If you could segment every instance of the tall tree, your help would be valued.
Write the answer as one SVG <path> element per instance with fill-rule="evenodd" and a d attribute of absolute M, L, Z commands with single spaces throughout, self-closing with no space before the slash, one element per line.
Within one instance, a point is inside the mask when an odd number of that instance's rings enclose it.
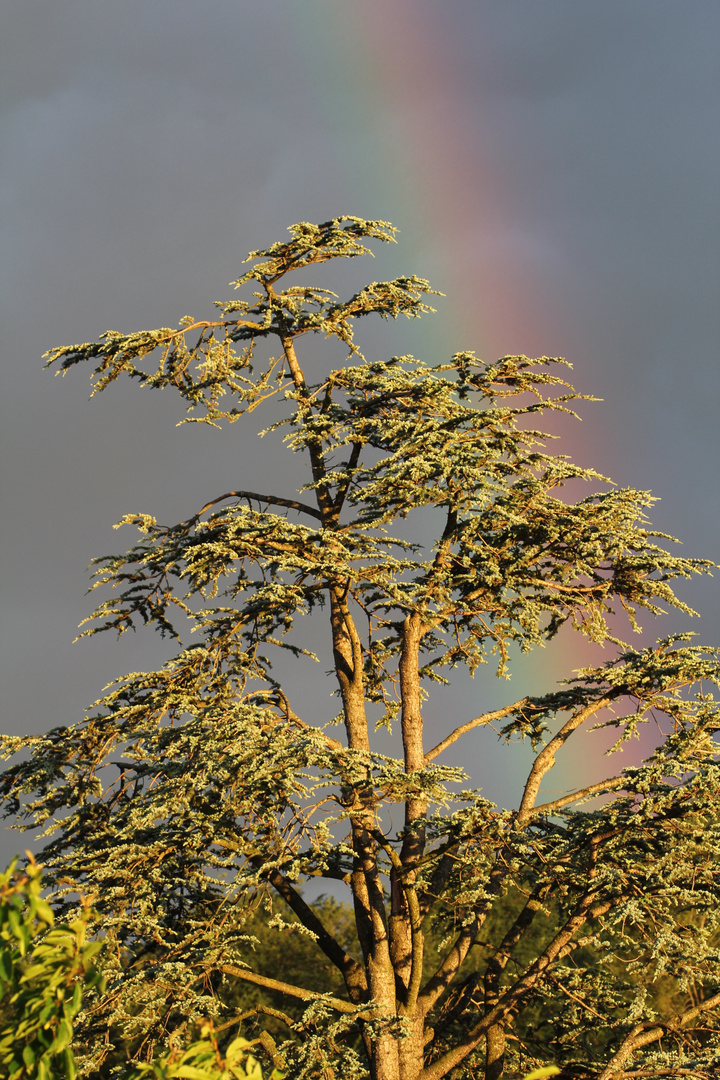
<path fill-rule="evenodd" d="M 497 1080 L 554 1060 L 572 1077 L 709 1077 L 720 1056 L 717 707 L 708 689 L 720 679 L 718 652 L 675 636 L 635 650 L 621 640 L 620 617 L 685 607 L 670 583 L 711 569 L 711 562 L 677 557 L 646 522 L 649 494 L 609 485 L 596 473 L 548 451 L 536 423 L 544 413 L 568 412 L 579 396 L 563 378 L 564 360 L 510 356 L 487 364 L 466 351 L 432 367 L 409 356 L 366 360 L 353 339 L 356 318 L 424 315 L 432 289 L 416 276 L 371 284 L 347 300 L 287 277 L 330 260 L 363 255 L 369 241 L 391 241 L 395 230 L 384 222 L 347 217 L 291 227 L 291 239 L 250 255 L 252 266 L 234 285 L 255 288 L 252 297 L 219 304 L 219 317 L 57 349 L 48 358 L 64 370 L 90 361 L 99 392 L 124 374 L 146 386 L 178 391 L 195 421 L 233 421 L 271 399 L 285 404 L 284 416 L 271 426 L 308 465 L 302 491 L 256 492 L 252 474 L 173 527 L 131 514 L 142 538 L 127 553 L 97 560 L 97 587 L 112 586 L 89 633 L 148 624 L 173 637 L 195 633 L 159 671 L 134 673 L 116 682 L 83 722 L 36 737 L 4 738 L 6 753 L 22 754 L 1 778 L 8 815 L 48 831 L 42 857 L 61 913 L 77 891 L 93 894 L 111 955 L 107 992 L 82 1017 L 85 1075 L 96 1075 L 118 1037 L 145 1057 L 207 1014 L 224 1020 L 244 984 L 308 1005 L 301 1020 L 285 1014 L 289 1038 L 277 1051 L 289 1076 L 437 1080 L 450 1075 Z M 450 717 L 439 738 L 425 739 L 422 712 L 428 686 L 462 664 L 472 672 L 492 656 L 502 676 L 515 655 L 549 642 L 564 625 L 609 650 L 606 663 L 496 709 Z M 540 792 L 557 759 L 590 725 L 608 724 L 625 740 L 652 719 L 660 742 L 643 764 L 556 799 Z M 476 790 L 460 790 L 466 775 L 441 763 L 445 749 L 491 722 L 507 740 L 528 739 L 536 752 L 513 809 L 497 809 Z M 298 711 L 297 688 L 279 679 L 270 661 L 281 650 L 308 657 L 304 620 L 312 613 L 326 619 L 341 709 L 341 738 Z M 249 930 L 260 916 L 281 933 L 302 933 L 342 976 L 345 993 L 322 992 L 311 974 L 288 982 L 280 969 L 258 970 Z M 321 878 L 346 887 L 354 912 L 353 945 L 334 934 L 302 892 L 302 882 Z M 346 360 L 311 383 L 302 365 L 313 334 L 336 340 Z M 403 752 L 398 761 L 373 750 L 374 728 L 399 722 Z M 573 501 L 564 484 L 584 480 L 599 490 Z M 432 521 L 434 540 L 420 544 Z"/>

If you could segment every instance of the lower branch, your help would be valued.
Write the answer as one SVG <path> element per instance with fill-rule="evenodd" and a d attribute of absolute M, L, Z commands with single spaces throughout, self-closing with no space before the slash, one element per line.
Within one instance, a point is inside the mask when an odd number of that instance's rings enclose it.
<path fill-rule="evenodd" d="M 473 924 L 463 929 L 453 945 L 434 974 L 429 978 L 418 998 L 418 1002 L 423 1010 L 427 1014 L 444 994 L 455 978 L 478 934 L 484 919 L 482 915 L 477 915 Z"/>
<path fill-rule="evenodd" d="M 279 1020 L 291 1029 L 296 1026 L 296 1021 L 290 1016 L 280 1010 L 260 1004 L 250 1008 L 235 1016 L 221 1025 L 213 1028 L 215 1032 L 221 1032 L 226 1030 L 241 1023 L 245 1020 L 257 1015 L 266 1015 Z"/>
<path fill-rule="evenodd" d="M 478 1045 L 508 1014 L 534 986 L 552 963 L 556 961 L 564 948 L 587 919 L 590 910 L 596 898 L 596 894 L 587 894 L 580 902 L 575 912 L 525 974 L 512 986 L 508 988 L 498 1003 L 468 1033 L 464 1041 L 422 1071 L 418 1080 L 440 1080 L 465 1059 Z M 597 1080 L 612 1080 L 609 1073 Z"/>
<path fill-rule="evenodd" d="M 658 1040 L 667 1033 L 680 1031 L 683 1025 L 702 1013 L 720 1005 L 720 992 L 695 1006 L 662 1022 L 656 1023 L 651 1026 L 637 1025 L 628 1034 L 618 1050 L 598 1078 L 598 1080 L 618 1080 L 627 1075 L 623 1069 L 624 1064 L 635 1051 Z"/>
<path fill-rule="evenodd" d="M 234 965 L 218 965 L 217 969 L 224 973 L 273 991 L 303 1000 L 310 1001 L 321 1001 L 337 1011 L 346 1014 L 354 1014 L 363 1019 L 370 1019 L 374 1010 L 374 1006 L 367 1006 L 365 1010 L 360 1011 L 351 1003 L 328 995 L 312 991 L 278 980 L 259 975 L 247 969 L 238 967 Z"/>
<path fill-rule="evenodd" d="M 368 988 L 364 970 L 358 962 L 344 950 L 326 929 L 319 918 L 303 898 L 276 869 L 268 874 L 268 881 L 298 917 L 302 924 L 316 936 L 318 946 L 327 957 L 343 975 L 351 1000 L 358 1005 L 367 993 Z"/>

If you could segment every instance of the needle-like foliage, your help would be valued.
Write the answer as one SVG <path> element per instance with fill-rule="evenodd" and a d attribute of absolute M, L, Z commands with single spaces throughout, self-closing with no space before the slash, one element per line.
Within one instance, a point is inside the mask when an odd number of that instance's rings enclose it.
<path fill-rule="evenodd" d="M 621 637 L 641 612 L 690 611 L 673 593 L 673 582 L 711 571 L 711 562 L 678 557 L 669 537 L 652 531 L 645 515 L 653 500 L 547 451 L 542 415 L 572 411 L 577 400 L 562 359 L 507 356 L 487 364 L 468 351 L 431 365 L 409 356 L 367 359 L 354 343 L 355 320 L 364 315 L 416 317 L 431 310 L 432 289 L 416 276 L 371 284 L 347 300 L 297 280 L 296 273 L 395 239 L 386 223 L 349 217 L 291 227 L 291 239 L 250 255 L 251 268 L 236 283 L 246 297 L 218 305 L 219 317 L 52 350 L 48 360 L 64 370 L 90 361 L 97 392 L 125 374 L 147 386 L 179 391 L 191 420 L 223 425 L 272 400 L 285 410 L 269 424 L 308 465 L 302 491 L 256 492 L 251 465 L 237 486 L 171 527 L 141 513 L 122 519 L 141 531 L 129 552 L 97 560 L 95 586 L 106 592 L 86 633 L 149 625 L 178 640 L 178 653 L 158 671 L 133 673 L 113 684 L 84 721 L 40 736 L 4 739 L 5 755 L 20 755 L 1 778 L 7 813 L 21 825 L 46 827 L 42 855 L 57 910 L 71 909 L 76 892 L 93 894 L 106 941 L 107 987 L 78 1019 L 80 1066 L 87 1077 L 112 1075 L 120 1045 L 140 1060 L 182 1044 L 207 1017 L 232 1037 L 263 1013 L 287 1028 L 285 1041 L 266 1040 L 268 1070 L 280 1063 L 286 1076 L 384 1080 L 514 1077 L 555 1062 L 566 1078 L 711 1077 L 720 1064 L 718 709 L 710 693 L 720 676 L 719 654 L 680 635 L 632 649 Z M 427 686 L 491 661 L 504 677 L 517 654 L 549 643 L 564 625 L 606 649 L 606 662 L 497 708 L 446 717 L 432 742 L 422 732 Z M 659 743 L 642 764 L 555 799 L 540 793 L 549 772 L 590 725 L 614 724 L 620 742 L 652 719 Z M 508 810 L 494 807 L 441 757 L 448 746 L 493 722 L 507 740 L 530 739 L 534 761 Z M 308 614 L 325 618 L 343 726 L 333 735 L 297 705 L 298 692 L 272 661 L 284 648 L 310 664 Z M 310 964 L 302 979 L 259 968 L 252 930 L 261 920 L 265 933 L 300 934 L 342 978 L 336 993 L 319 982 Z M 303 896 L 302 883 L 321 878 L 346 891 L 353 913 L 353 942 L 343 940 Z M 340 366 L 309 382 L 303 357 L 312 354 L 313 334 L 338 341 Z M 400 725 L 403 755 L 396 760 L 374 750 L 375 725 Z M 242 1008 L 243 989 L 268 992 L 275 1003 Z"/>

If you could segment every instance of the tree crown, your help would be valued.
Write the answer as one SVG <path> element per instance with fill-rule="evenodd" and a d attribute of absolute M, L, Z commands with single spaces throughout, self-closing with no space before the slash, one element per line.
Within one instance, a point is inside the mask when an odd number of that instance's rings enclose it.
<path fill-rule="evenodd" d="M 597 1080 L 624 1077 L 627 1061 L 640 1061 L 644 1076 L 666 1076 L 657 1040 L 672 1030 L 676 1069 L 695 1052 L 700 1070 L 716 1059 L 718 878 L 709 857 L 717 847 L 717 708 L 707 688 L 719 681 L 718 653 L 677 634 L 635 649 L 621 639 L 620 613 L 636 631 L 638 614 L 690 608 L 672 592 L 674 581 L 712 570 L 711 561 L 677 557 L 645 518 L 653 498 L 548 452 L 542 414 L 571 413 L 579 400 L 561 358 L 508 356 L 487 364 L 468 351 L 432 366 L 410 356 L 366 360 L 354 341 L 354 321 L 364 315 L 414 318 L 431 311 L 429 282 L 413 276 L 373 283 L 344 301 L 327 289 L 286 283 L 287 275 L 330 260 L 365 255 L 368 242 L 395 240 L 387 222 L 345 217 L 292 227 L 290 240 L 250 254 L 251 268 L 234 285 L 257 287 L 251 299 L 218 304 L 220 318 L 130 334 L 107 332 L 99 341 L 51 350 L 48 361 L 63 370 L 91 361 L 96 392 L 125 374 L 147 386 L 178 390 L 193 421 L 231 423 L 273 398 L 286 404 L 267 429 L 308 462 L 307 483 L 297 492 L 267 493 L 244 487 L 219 495 L 178 525 L 164 526 L 146 513 L 126 516 L 142 536 L 128 552 L 95 560 L 95 588 L 112 587 L 85 633 L 150 625 L 179 641 L 179 653 L 158 671 L 133 673 L 114 684 L 82 723 L 43 736 L 4 740 L 7 752 L 32 751 L 1 779 L 9 813 L 46 826 L 51 837 L 44 853 L 61 909 L 74 888 L 95 891 L 117 959 L 108 997 L 88 1022 L 87 1075 L 103 1060 L 96 1039 L 118 1032 L 138 1054 L 192 1018 L 222 1014 L 237 987 L 253 986 L 307 1006 L 303 1018 L 281 1010 L 292 1036 L 282 1051 L 298 1078 L 332 1067 L 378 1080 L 438 1080 L 460 1067 L 497 1080 L 504 1071 L 539 1067 L 548 1056 Z M 506 676 L 514 648 L 527 651 L 552 640 L 564 624 L 612 652 L 604 664 L 583 669 L 565 684 L 453 722 L 427 744 L 421 710 L 429 685 L 493 659 Z M 565 745 L 592 722 L 615 725 L 620 743 L 652 718 L 664 737 L 644 764 L 543 803 L 540 787 Z M 498 721 L 505 738 L 530 738 L 536 753 L 514 809 L 497 810 L 476 790 L 456 792 L 467 777 L 437 761 L 446 749 L 473 729 Z M 272 666 L 278 649 L 311 656 L 302 619 L 315 611 L 326 614 L 344 733 L 340 739 L 296 712 L 294 690 Z M 269 922 L 281 933 L 304 934 L 339 973 L 336 993 L 254 970 L 250 920 L 273 895 L 283 900 Z M 355 944 L 344 945 L 302 894 L 300 883 L 320 878 L 345 885 L 354 909 Z M 310 333 L 338 340 L 345 363 L 309 383 L 299 353 Z M 403 750 L 397 761 L 372 749 L 373 719 L 388 726 L 399 720 Z M 679 994 L 694 992 L 662 1017 L 655 1007 L 671 955 Z M 566 488 L 582 480 L 598 489 L 573 501 Z M 679 1034 L 701 1016 L 703 1038 Z M 588 1014 L 604 1018 L 600 1032 L 588 1030 Z M 664 926 L 660 947 L 647 926 Z M 276 355 L 258 359 L 265 338 Z"/>

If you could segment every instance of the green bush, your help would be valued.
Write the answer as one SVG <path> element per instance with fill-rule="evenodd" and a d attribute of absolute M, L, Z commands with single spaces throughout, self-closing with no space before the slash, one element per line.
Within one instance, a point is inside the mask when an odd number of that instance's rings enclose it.
<path fill-rule="evenodd" d="M 52 910 L 42 897 L 41 869 L 30 855 L 27 867 L 20 872 L 16 859 L 0 877 L 0 1041 L 0 1065 L 2 1077 L 11 1080 L 22 1077 L 52 1080 L 58 1076 L 74 1080 L 76 1073 L 71 1047 L 74 1019 L 80 1009 L 83 988 L 101 983 L 102 977 L 93 960 L 101 948 L 101 942 L 87 940 L 91 914 L 88 904 L 82 904 L 77 920 L 56 926 Z"/>

